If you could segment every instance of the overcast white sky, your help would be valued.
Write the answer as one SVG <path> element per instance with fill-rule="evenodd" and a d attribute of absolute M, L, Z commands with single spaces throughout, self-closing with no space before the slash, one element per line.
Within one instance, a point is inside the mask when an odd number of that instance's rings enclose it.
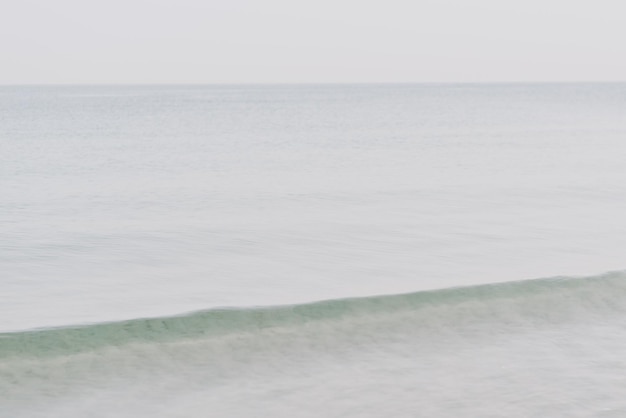
<path fill-rule="evenodd" d="M 61 83 L 153 83 L 438 82 L 531 81 L 626 81 L 626 0 L 620 0 L 314 0 L 77 0 L 3 0 L 0 4 L 0 84 Z"/>

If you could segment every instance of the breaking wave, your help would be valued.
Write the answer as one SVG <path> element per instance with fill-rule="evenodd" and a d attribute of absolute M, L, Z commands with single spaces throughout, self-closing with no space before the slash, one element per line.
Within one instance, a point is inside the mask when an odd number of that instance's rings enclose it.
<path fill-rule="evenodd" d="M 626 273 L 619 272 L 585 278 L 555 278 L 417 292 L 409 294 L 336 300 L 289 306 L 237 309 L 217 309 L 177 316 L 0 334 L 0 416 L 48 417 L 139 417 L 172 416 L 196 417 L 215 416 L 277 416 L 306 417 L 457 416 L 624 416 L 626 405 L 619 384 L 605 376 L 622 376 L 626 366 L 622 353 L 626 337 Z M 581 405 L 583 398 L 595 399 Z M 580 376 L 595 376 L 581 381 Z"/>
<path fill-rule="evenodd" d="M 306 325 L 351 321 L 365 322 L 410 312 L 417 321 L 411 325 L 445 324 L 473 323 L 477 321 L 502 322 L 512 325 L 518 322 L 548 323 L 582 315 L 596 314 L 626 310 L 626 272 L 614 272 L 599 276 L 582 278 L 559 277 L 415 292 L 416 293 L 333 300 L 297 305 L 272 307 L 215 309 L 182 315 L 157 318 L 134 319 L 125 321 L 0 334 L 0 358 L 16 356 L 35 357 L 65 355 L 114 346 L 119 347 L 132 343 L 165 343 L 191 339 L 203 339 L 231 334 L 252 333 L 281 328 L 295 328 Z"/>

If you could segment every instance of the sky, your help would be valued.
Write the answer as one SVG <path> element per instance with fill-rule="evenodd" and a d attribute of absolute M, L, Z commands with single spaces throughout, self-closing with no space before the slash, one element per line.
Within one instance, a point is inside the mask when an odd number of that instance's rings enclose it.
<path fill-rule="evenodd" d="M 466 82 L 626 81 L 626 0 L 388 0 L 382 1 L 360 0 L 116 0 L 3 0 L 0 5 L 0 84 L 257 83 Z"/>

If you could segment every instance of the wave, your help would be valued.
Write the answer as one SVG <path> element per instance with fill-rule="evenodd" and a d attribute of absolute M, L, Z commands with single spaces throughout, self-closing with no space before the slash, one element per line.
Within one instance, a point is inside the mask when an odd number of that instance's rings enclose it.
<path fill-rule="evenodd" d="M 7 333 L 0 334 L 0 360 L 14 358 L 44 358 L 61 356 L 137 343 L 157 344 L 263 332 L 282 329 L 296 330 L 300 327 L 322 324 L 326 327 L 348 323 L 362 332 L 367 332 L 367 324 L 384 322 L 388 325 L 396 321 L 395 330 L 401 325 L 411 327 L 413 333 L 418 327 L 426 332 L 439 329 L 483 326 L 492 327 L 496 325 L 518 330 L 520 326 L 537 328 L 544 325 L 571 320 L 585 320 L 600 315 L 626 312 L 626 272 L 613 272 L 598 276 L 578 278 L 561 277 L 423 291 L 407 294 L 333 300 L 296 305 L 237 309 L 215 309 L 178 316 L 127 320 L 127 321 Z M 382 329 L 377 325 L 376 333 Z"/>

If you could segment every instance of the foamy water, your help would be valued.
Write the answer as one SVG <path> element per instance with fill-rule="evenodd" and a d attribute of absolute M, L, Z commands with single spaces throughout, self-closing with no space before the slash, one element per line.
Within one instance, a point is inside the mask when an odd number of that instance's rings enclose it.
<path fill-rule="evenodd" d="M 0 415 L 20 417 L 127 416 L 452 416 L 623 416 L 626 412 L 621 390 L 626 363 L 620 354 L 625 343 L 623 250 L 626 246 L 625 189 L 626 85 L 622 84 L 509 85 L 0 87 L 0 333 Z"/>

